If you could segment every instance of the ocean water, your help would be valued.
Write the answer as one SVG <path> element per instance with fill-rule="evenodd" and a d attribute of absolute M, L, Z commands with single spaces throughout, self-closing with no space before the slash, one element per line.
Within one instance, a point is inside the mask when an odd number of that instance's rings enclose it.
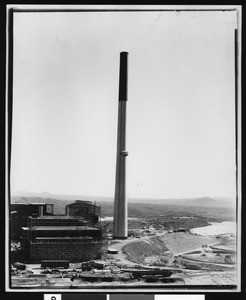
<path fill-rule="evenodd" d="M 191 232 L 194 233 L 201 235 L 209 235 L 228 234 L 236 234 L 236 222 L 234 221 L 226 221 L 219 223 L 215 222 L 211 223 L 211 225 L 204 227 L 200 227 L 191 229 Z"/>

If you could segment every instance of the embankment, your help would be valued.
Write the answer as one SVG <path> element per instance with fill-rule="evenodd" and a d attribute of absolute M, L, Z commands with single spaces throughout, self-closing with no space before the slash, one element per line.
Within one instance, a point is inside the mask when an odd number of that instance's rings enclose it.
<path fill-rule="evenodd" d="M 156 256 L 161 256 L 166 254 L 164 253 L 168 250 L 161 238 L 162 237 L 152 237 L 152 238 L 127 244 L 122 248 L 122 252 L 126 254 L 127 254 L 129 260 L 134 262 L 137 263 L 144 263 L 144 262 L 147 257 Z"/>
<path fill-rule="evenodd" d="M 160 256 L 160 257 L 184 252 L 192 250 L 200 247 L 205 244 L 214 244 L 219 241 L 214 237 L 208 236 L 199 236 L 184 232 L 178 232 L 176 233 L 168 233 L 157 237 L 153 237 L 147 240 L 138 241 L 126 245 L 122 248 L 123 252 L 127 254 L 129 260 L 138 263 L 143 263 L 149 257 Z M 170 250 L 169 254 L 166 253 Z"/>
<path fill-rule="evenodd" d="M 200 247 L 205 244 L 214 244 L 219 242 L 216 238 L 217 237 L 209 236 L 204 236 L 196 235 L 184 232 L 177 232 L 175 233 L 168 233 L 162 236 L 161 235 L 161 239 L 167 248 L 174 254 L 180 253 L 192 250 Z"/>

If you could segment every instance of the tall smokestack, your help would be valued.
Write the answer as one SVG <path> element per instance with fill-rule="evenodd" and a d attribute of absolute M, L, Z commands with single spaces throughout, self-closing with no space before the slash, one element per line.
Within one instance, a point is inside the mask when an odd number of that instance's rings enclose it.
<path fill-rule="evenodd" d="M 128 225 L 127 222 L 127 212 L 126 189 L 126 157 L 128 153 L 125 148 L 126 140 L 126 115 L 127 93 L 127 89 L 128 57 L 128 52 L 121 52 L 120 57 L 119 88 L 118 124 L 117 141 L 117 149 L 116 172 L 115 190 L 114 207 L 114 212 L 113 235 L 114 238 L 119 238 L 123 239 L 127 238 Z"/>

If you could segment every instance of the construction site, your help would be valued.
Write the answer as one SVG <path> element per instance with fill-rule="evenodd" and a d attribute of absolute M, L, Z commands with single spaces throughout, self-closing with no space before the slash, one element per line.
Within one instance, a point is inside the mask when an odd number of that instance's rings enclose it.
<path fill-rule="evenodd" d="M 44 213 L 45 209 L 40 209 L 41 204 L 37 205 L 31 204 L 25 206 L 28 211 L 25 223 L 21 228 L 21 239 L 12 243 L 11 254 L 11 284 L 13 288 L 89 288 L 150 287 L 194 285 L 236 285 L 236 238 L 233 234 L 209 235 L 203 235 L 193 234 L 185 228 L 167 230 L 159 225 L 148 225 L 148 220 L 140 219 L 139 223 L 142 228 L 129 228 L 127 239 L 113 239 L 110 227 L 111 221 L 100 221 L 100 207 L 94 210 L 96 214 L 92 217 L 92 203 L 80 201 L 76 201 L 68 207 L 80 207 L 82 216 L 78 213 L 72 216 L 67 214 L 72 210 L 65 208 L 65 215 L 53 215 Z M 18 214 L 17 204 L 13 206 L 15 213 L 11 214 L 15 219 Z M 24 204 L 19 206 L 23 214 Z M 88 215 L 85 206 L 89 206 Z M 34 208 L 36 215 L 31 214 Z M 94 222 L 97 215 L 98 221 Z M 15 225 L 14 230 L 19 230 Z M 134 225 L 138 221 L 134 220 Z"/>

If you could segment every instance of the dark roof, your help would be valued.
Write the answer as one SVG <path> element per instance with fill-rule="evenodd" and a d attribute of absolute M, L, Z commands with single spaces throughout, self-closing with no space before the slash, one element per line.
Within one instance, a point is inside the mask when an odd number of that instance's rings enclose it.
<path fill-rule="evenodd" d="M 72 220 L 74 219 L 77 220 L 87 221 L 83 219 L 83 218 L 79 216 L 75 216 L 59 215 L 48 215 L 50 216 L 46 215 L 48 216 L 41 216 L 35 217 L 29 216 L 29 218 L 36 219 L 41 219 L 43 220 L 48 219 L 52 219 L 67 220 L 65 219 Z"/>
<path fill-rule="evenodd" d="M 75 202 L 77 203 L 73 203 L 66 206 L 93 206 L 95 205 L 90 202 Z"/>
<path fill-rule="evenodd" d="M 27 206 L 32 205 L 43 206 L 47 204 L 45 203 L 11 203 L 11 205 L 16 205 L 21 206 L 22 205 L 23 206 Z"/>
<path fill-rule="evenodd" d="M 59 230 L 68 230 L 66 231 L 75 230 L 90 230 L 99 231 L 100 229 L 96 227 L 82 226 L 33 226 L 28 228 L 26 227 L 21 227 L 25 230 L 29 229 L 32 230 L 46 230 L 50 231 L 54 230 L 58 231 Z"/>
<path fill-rule="evenodd" d="M 98 206 L 95 204 L 94 204 L 90 201 L 86 201 L 76 200 L 75 203 L 72 203 L 65 206 L 68 207 L 87 207 L 92 206 L 98 208 L 100 208 L 100 206 Z"/>
<path fill-rule="evenodd" d="M 37 240 L 72 240 L 70 239 L 77 240 L 85 240 L 92 239 L 92 237 L 36 237 Z"/>
<path fill-rule="evenodd" d="M 92 204 L 92 202 L 87 200 L 75 200 L 75 203 L 88 203 Z"/>

